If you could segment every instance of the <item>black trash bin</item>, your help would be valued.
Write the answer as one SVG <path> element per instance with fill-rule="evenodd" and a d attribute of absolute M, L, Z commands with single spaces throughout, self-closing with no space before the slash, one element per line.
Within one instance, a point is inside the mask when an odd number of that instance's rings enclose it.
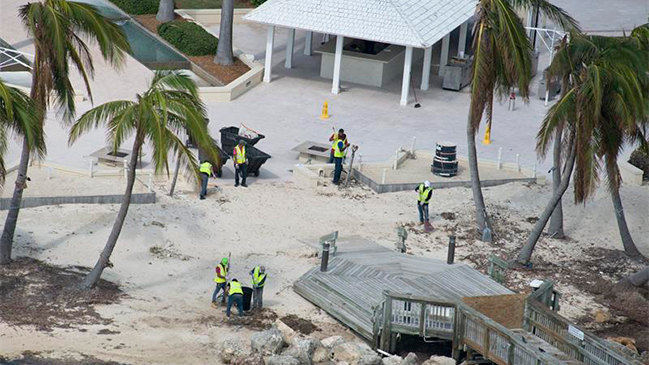
<path fill-rule="evenodd" d="M 210 160 L 212 159 L 207 158 L 207 154 L 201 149 L 199 147 L 199 165 L 205 159 L 209 160 L 210 163 L 212 163 L 214 172 L 217 177 L 222 177 L 222 168 L 223 166 L 229 158 L 229 155 L 224 152 L 215 142 L 214 144 L 217 150 L 219 155 L 219 159 L 218 163 L 215 161 Z"/>
<path fill-rule="evenodd" d="M 232 126 L 230 127 L 225 127 L 220 129 L 221 137 L 221 145 L 223 150 L 230 155 L 232 155 L 235 145 L 237 145 L 240 140 L 244 140 L 248 146 L 254 146 L 258 141 L 266 137 L 260 133 L 256 138 L 252 139 L 241 136 L 239 136 L 239 128 Z"/>
<path fill-rule="evenodd" d="M 244 286 L 242 287 L 243 293 L 243 311 L 249 311 L 251 310 L 251 306 L 253 293 L 253 289 L 249 287 Z"/>

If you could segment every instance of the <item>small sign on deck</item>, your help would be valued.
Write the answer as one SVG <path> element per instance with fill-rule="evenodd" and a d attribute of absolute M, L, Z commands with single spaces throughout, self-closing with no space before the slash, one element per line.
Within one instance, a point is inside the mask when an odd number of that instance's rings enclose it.
<path fill-rule="evenodd" d="M 580 340 L 584 341 L 584 332 L 571 325 L 569 325 L 568 328 L 568 332 L 572 335 Z"/>

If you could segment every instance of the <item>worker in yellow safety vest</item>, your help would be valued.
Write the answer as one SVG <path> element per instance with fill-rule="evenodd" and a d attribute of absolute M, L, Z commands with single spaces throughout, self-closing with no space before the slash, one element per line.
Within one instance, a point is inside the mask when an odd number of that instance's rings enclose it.
<path fill-rule="evenodd" d="M 220 304 L 225 304 L 227 275 L 229 268 L 229 262 L 228 258 L 223 258 L 220 263 L 216 267 L 215 272 L 214 282 L 216 283 L 216 287 L 213 293 L 212 298 L 212 306 L 217 307 L 216 299 L 218 294 L 220 290 L 223 290 L 223 296 Z"/>
<path fill-rule="evenodd" d="M 334 153 L 334 161 L 335 165 L 334 172 L 333 183 L 338 186 L 342 171 L 343 163 L 344 158 L 346 154 L 346 150 L 347 146 L 345 144 L 344 140 L 340 139 L 333 145 Z"/>
<path fill-rule="evenodd" d="M 236 305 L 238 309 L 239 317 L 243 316 L 243 290 L 241 285 L 237 279 L 232 279 L 228 285 L 228 293 L 229 295 L 226 312 L 226 316 L 230 317 L 232 303 Z"/>
<path fill-rule="evenodd" d="M 208 180 L 210 176 L 214 177 L 213 166 L 208 160 L 204 160 L 199 167 L 199 170 L 201 178 L 201 186 L 200 199 L 203 200 L 206 198 L 207 190 Z"/>
<path fill-rule="evenodd" d="M 235 187 L 239 186 L 239 175 L 241 175 L 241 186 L 247 188 L 246 181 L 248 166 L 248 160 L 246 150 L 245 142 L 242 140 L 240 140 L 237 146 L 235 146 L 233 153 L 233 159 L 235 170 Z"/>
<path fill-rule="evenodd" d="M 433 190 L 431 186 L 429 181 L 424 181 L 426 182 L 420 184 L 415 190 L 418 194 L 418 200 L 417 202 L 419 215 L 420 225 L 422 225 L 429 221 L 429 202 L 431 199 Z"/>
<path fill-rule="evenodd" d="M 252 277 L 253 293 L 253 300 L 252 309 L 257 308 L 261 309 L 263 306 L 263 290 L 266 282 L 267 276 L 265 266 L 259 265 L 249 272 Z"/>
<path fill-rule="evenodd" d="M 335 145 L 336 147 L 338 140 L 342 140 L 346 149 L 349 145 L 349 143 L 343 129 L 342 128 L 336 133 L 334 129 L 334 133 L 330 136 L 329 141 L 333 143 L 332 144 L 330 155 L 329 163 L 334 163 Z"/>

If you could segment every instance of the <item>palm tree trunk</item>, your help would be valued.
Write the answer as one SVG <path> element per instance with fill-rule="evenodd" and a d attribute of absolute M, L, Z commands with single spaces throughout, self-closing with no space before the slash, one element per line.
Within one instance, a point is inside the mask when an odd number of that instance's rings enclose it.
<path fill-rule="evenodd" d="M 172 182 L 170 189 L 169 196 L 173 196 L 179 173 L 180 165 L 180 156 L 179 154 L 175 168 L 174 174 Z"/>
<path fill-rule="evenodd" d="M 7 214 L 2 235 L 0 238 L 0 265 L 5 265 L 11 263 L 11 254 L 13 246 L 13 241 L 21 205 L 22 201 L 22 197 L 25 186 L 30 155 L 30 151 L 27 139 L 24 138 L 20 162 L 18 168 L 18 176 L 17 176 L 8 214 Z"/>
<path fill-rule="evenodd" d="M 471 117 L 471 111 L 469 114 L 469 119 L 467 122 L 467 143 L 468 151 L 469 167 L 471 178 L 473 195 L 476 211 L 476 221 L 479 231 L 482 232 L 486 226 L 485 215 L 486 210 L 483 195 L 481 189 L 481 183 L 479 175 L 475 137 L 475 130 L 471 124 L 470 115 Z"/>
<path fill-rule="evenodd" d="M 109 264 L 109 260 L 121 232 L 130 204 L 133 187 L 134 187 L 138 157 L 140 148 L 142 144 L 142 137 L 138 131 L 135 139 L 129 164 L 128 166 L 129 170 L 127 174 L 127 184 L 118 215 L 115 221 L 105 246 L 96 264 L 90 273 L 84 279 L 80 284 L 80 289 L 86 290 L 92 288 L 99 280 L 103 271 Z"/>
<path fill-rule="evenodd" d="M 536 223 L 526 243 L 521 250 L 518 256 L 517 261 L 521 264 L 528 264 L 535 246 L 541 234 L 562 196 L 568 188 L 575 162 L 576 152 L 576 144 L 571 142 L 570 151 L 566 163 L 566 171 L 565 171 L 560 185 L 553 195 L 538 221 Z"/>
<path fill-rule="evenodd" d="M 611 193 L 616 218 L 622 242 L 626 255 L 633 257 L 638 257 L 643 256 L 637 248 L 630 233 L 630 232 L 626 221 L 618 186 L 618 188 L 613 189 Z"/>
<path fill-rule="evenodd" d="M 623 284 L 629 283 L 636 287 L 640 287 L 644 285 L 646 286 L 649 282 L 649 265 L 643 269 L 635 273 L 630 275 L 619 282 L 618 285 Z"/>
<path fill-rule="evenodd" d="M 562 166 L 561 161 L 562 134 L 563 132 L 561 128 L 557 128 L 553 149 L 553 194 L 556 194 L 561 183 L 561 170 Z M 551 237 L 560 239 L 565 237 L 563 226 L 563 221 L 562 200 L 560 199 L 552 214 L 548 230 L 548 233 Z"/>
<path fill-rule="evenodd" d="M 226 66 L 232 65 L 234 63 L 233 54 L 232 37 L 233 39 L 233 17 L 234 7 L 233 0 L 224 0 L 222 3 L 220 28 L 219 39 L 215 61 L 218 64 Z"/>
<path fill-rule="evenodd" d="M 160 0 L 159 9 L 156 16 L 156 20 L 162 23 L 173 21 L 175 16 L 174 12 L 175 4 L 174 0 Z"/>

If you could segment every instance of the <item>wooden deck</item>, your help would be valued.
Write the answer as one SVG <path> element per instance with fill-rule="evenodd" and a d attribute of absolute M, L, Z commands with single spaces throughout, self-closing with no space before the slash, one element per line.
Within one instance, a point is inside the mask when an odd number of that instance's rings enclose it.
<path fill-rule="evenodd" d="M 464 264 L 447 265 L 444 261 L 398 253 L 381 246 L 362 239 L 340 239 L 338 243 L 338 250 L 335 256 L 330 260 L 327 272 L 321 272 L 319 266 L 309 271 L 294 283 L 294 291 L 325 311 L 367 339 L 372 341 L 376 310 L 383 302 L 383 295 L 386 291 L 430 298 L 446 302 L 459 302 L 464 297 L 508 294 L 512 292 L 479 272 Z"/>

